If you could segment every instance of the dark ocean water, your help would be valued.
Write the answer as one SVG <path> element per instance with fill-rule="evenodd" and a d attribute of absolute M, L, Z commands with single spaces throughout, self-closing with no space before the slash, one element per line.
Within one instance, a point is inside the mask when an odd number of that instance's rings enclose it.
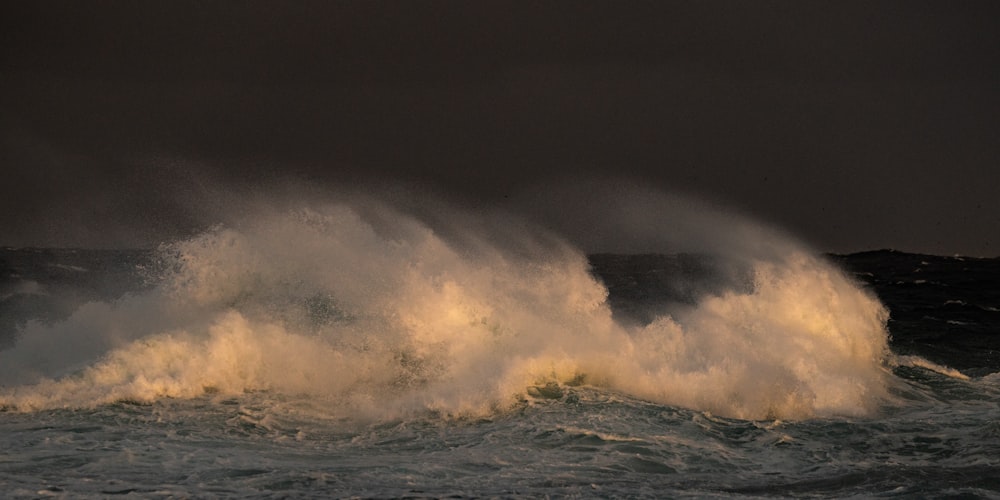
<path fill-rule="evenodd" d="M 9 498 L 204 497 L 786 497 L 910 497 L 1000 498 L 1000 260 L 917 255 L 891 251 L 795 258 L 773 265 L 696 255 L 597 255 L 538 263 L 481 256 L 463 268 L 431 238 L 384 250 L 346 251 L 332 240 L 374 238 L 364 232 L 300 242 L 293 251 L 282 246 L 288 235 L 264 239 L 220 231 L 157 251 L 0 249 L 0 493 Z"/>
<path fill-rule="evenodd" d="M 889 251 L 874 251 L 834 257 L 836 261 L 870 287 L 890 310 L 889 327 L 893 351 L 903 354 L 916 354 L 960 370 L 971 376 L 980 376 L 1000 371 L 1000 344 L 997 339 L 1000 328 L 1000 259 L 931 256 Z"/>

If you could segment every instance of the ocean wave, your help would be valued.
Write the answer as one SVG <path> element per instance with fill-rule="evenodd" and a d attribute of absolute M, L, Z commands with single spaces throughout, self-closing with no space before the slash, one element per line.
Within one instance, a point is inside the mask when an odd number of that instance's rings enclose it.
<path fill-rule="evenodd" d="M 885 307 L 827 261 L 791 243 L 778 255 L 742 257 L 751 286 L 708 287 L 686 307 L 667 309 L 648 323 L 624 324 L 615 319 L 607 302 L 608 292 L 580 250 L 543 230 L 505 231 L 501 240 L 486 228 L 497 221 L 463 222 L 447 231 L 408 214 L 381 207 L 374 211 L 341 204 L 268 214 L 238 226 L 221 226 L 159 249 L 162 273 L 156 286 L 114 301 L 89 303 L 56 325 L 30 323 L 20 333 L 15 347 L 0 352 L 0 407 L 22 411 L 66 407 L 88 407 L 124 400 L 137 402 L 266 391 L 321 400 L 331 413 L 384 418 L 428 409 L 443 415 L 484 415 L 511 408 L 532 395 L 531 387 L 583 385 L 614 390 L 659 403 L 698 409 L 724 416 L 753 419 L 870 414 L 886 398 L 888 341 Z"/>

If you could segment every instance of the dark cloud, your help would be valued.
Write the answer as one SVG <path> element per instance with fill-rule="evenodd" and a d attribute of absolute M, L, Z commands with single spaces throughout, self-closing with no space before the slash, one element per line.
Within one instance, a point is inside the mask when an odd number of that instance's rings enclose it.
<path fill-rule="evenodd" d="M 23 2 L 2 7 L 0 70 L 0 157 L 6 172 L 0 195 L 2 245 L 148 245 L 198 227 L 214 207 L 251 193 L 293 183 L 315 185 L 414 183 L 466 204 L 497 205 L 544 182 L 557 183 L 571 177 L 616 174 L 650 186 L 693 193 L 781 224 L 826 250 L 849 251 L 882 246 L 937 253 L 1000 254 L 1000 168 L 1000 15 L 992 2 L 751 2 Z"/>

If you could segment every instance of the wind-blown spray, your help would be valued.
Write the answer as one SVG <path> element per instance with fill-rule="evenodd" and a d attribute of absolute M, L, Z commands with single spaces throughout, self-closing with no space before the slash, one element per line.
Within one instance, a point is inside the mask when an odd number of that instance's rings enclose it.
<path fill-rule="evenodd" d="M 784 255 L 745 259 L 752 286 L 735 286 L 700 298 L 693 307 L 666 312 L 650 324 L 624 325 L 614 321 L 604 285 L 592 274 L 585 253 L 543 230 L 505 231 L 501 242 L 483 224 L 444 231 L 393 209 L 336 205 L 265 215 L 237 225 L 215 227 L 195 237 L 160 248 L 164 271 L 156 288 L 109 303 L 87 304 L 65 321 L 54 325 L 29 324 L 13 348 L 0 352 L 0 406 L 20 410 L 90 406 L 122 400 L 140 401 L 260 392 L 317 400 L 331 414 L 384 417 L 428 410 L 447 415 L 482 415 L 504 410 L 569 385 L 584 384 L 652 400 L 742 418 L 791 418 L 871 412 L 886 394 L 886 312 L 877 301 L 821 259 L 792 246 Z"/>

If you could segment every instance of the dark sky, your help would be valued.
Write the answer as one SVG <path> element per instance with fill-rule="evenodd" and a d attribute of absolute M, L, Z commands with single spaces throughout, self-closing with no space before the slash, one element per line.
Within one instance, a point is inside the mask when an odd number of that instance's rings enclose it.
<path fill-rule="evenodd" d="M 3 2 L 0 13 L 0 245 L 118 246 L 151 245 L 205 223 L 206 208 L 294 181 L 314 185 L 414 183 L 472 207 L 502 205 L 506 197 L 571 178 L 619 176 L 649 186 L 696 195 L 787 228 L 823 250 L 843 252 L 887 247 L 936 254 L 1000 255 L 1000 1 L 809 2 L 805 1 L 501 2 L 469 1 Z"/>

